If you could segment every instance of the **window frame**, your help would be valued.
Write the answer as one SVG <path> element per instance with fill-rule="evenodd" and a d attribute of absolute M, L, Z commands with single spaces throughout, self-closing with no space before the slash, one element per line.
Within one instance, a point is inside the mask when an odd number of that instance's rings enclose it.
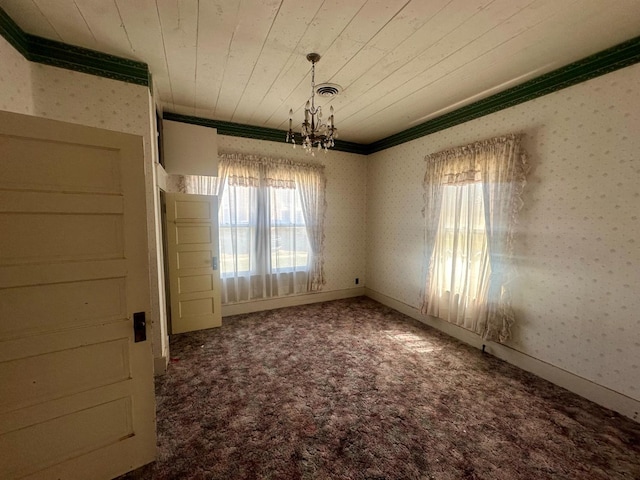
<path fill-rule="evenodd" d="M 249 194 L 249 202 L 254 203 L 248 207 L 248 219 L 241 223 L 235 223 L 231 221 L 231 207 L 228 203 L 229 195 L 232 189 L 265 189 L 269 197 L 268 206 L 261 206 L 269 218 L 270 252 L 271 274 L 279 274 L 309 271 L 309 259 L 312 255 L 306 224 L 301 206 L 300 193 L 297 188 L 287 189 L 265 186 L 246 186 L 236 185 L 234 186 L 227 186 L 224 190 L 220 200 L 221 212 L 218 223 L 220 243 L 222 245 L 224 229 L 247 229 L 249 237 L 256 235 L 257 228 L 258 212 L 261 208 L 258 204 L 261 196 L 257 192 L 253 197 Z M 304 265 L 297 265 L 297 261 L 294 265 L 283 267 L 275 267 L 274 256 L 276 252 L 274 237 L 274 230 L 287 227 L 297 230 L 302 228 L 305 236 L 305 245 L 306 261 Z M 279 223 L 272 214 L 273 195 L 280 190 L 286 190 L 293 191 L 296 198 L 293 205 L 294 217 L 295 223 Z M 226 263 L 222 258 L 221 250 L 220 273 L 221 278 L 231 278 L 237 275 L 248 276 L 257 274 L 257 269 L 252 256 L 250 255 L 248 270 L 234 270 L 226 271 L 224 267 Z M 228 212 L 229 221 L 225 222 L 225 211 Z M 236 258 L 239 252 L 234 252 Z M 295 258 L 297 249 L 293 253 Z M 303 223 L 298 223 L 299 219 Z M 233 263 L 237 264 L 237 260 Z"/>

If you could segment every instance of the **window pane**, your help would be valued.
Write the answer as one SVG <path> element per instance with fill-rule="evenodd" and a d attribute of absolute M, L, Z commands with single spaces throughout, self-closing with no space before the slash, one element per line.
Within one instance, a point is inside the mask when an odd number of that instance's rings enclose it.
<path fill-rule="evenodd" d="M 294 189 L 271 189 L 271 255 L 272 269 L 277 271 L 294 270 L 306 270 L 309 256 L 309 247 L 302 209 L 300 204 L 298 191 Z"/>
<path fill-rule="evenodd" d="M 478 297 L 483 278 L 487 273 L 488 265 L 486 261 L 486 238 L 482 188 L 481 183 L 445 186 L 443 190 L 443 199 L 439 231 L 434 252 L 435 268 L 439 290 L 443 293 L 447 292 L 451 295 L 473 300 Z"/>
<path fill-rule="evenodd" d="M 224 190 L 220 203 L 219 233 L 220 237 L 220 267 L 222 276 L 246 275 L 257 270 L 256 262 L 266 263 L 267 259 L 258 259 L 256 244 L 263 235 L 259 235 L 258 228 L 269 228 L 265 235 L 269 236 L 271 272 L 298 271 L 307 270 L 310 250 L 303 214 L 297 189 L 281 189 L 271 188 L 262 196 L 255 187 L 230 186 Z M 259 214 L 269 217 L 258 223 Z M 269 205 L 258 206 L 260 199 Z"/>
<path fill-rule="evenodd" d="M 251 255 L 252 247 L 255 237 L 255 213 L 256 189 L 252 187 L 231 186 L 226 188 L 220 200 L 219 223 L 220 269 L 222 277 L 242 272 L 250 272 L 254 255 Z"/>
<path fill-rule="evenodd" d="M 251 202 L 253 197 L 252 192 L 256 188 L 250 187 L 234 186 L 226 187 L 221 199 L 219 225 L 238 225 L 243 224 L 248 225 L 251 217 L 250 212 L 252 208 Z"/>

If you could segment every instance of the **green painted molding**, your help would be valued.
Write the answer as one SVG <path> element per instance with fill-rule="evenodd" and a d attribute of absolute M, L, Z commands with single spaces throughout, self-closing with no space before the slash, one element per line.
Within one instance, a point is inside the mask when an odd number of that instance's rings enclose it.
<path fill-rule="evenodd" d="M 488 97 L 367 145 L 340 140 L 336 141 L 335 150 L 366 155 L 380 151 L 540 97 L 590 79 L 640 62 L 640 36 L 630 40 Z M 40 63 L 145 86 L 152 88 L 152 79 L 147 64 L 51 40 L 25 33 L 0 6 L 0 34 L 19 52 L 28 60 Z M 216 128 L 220 134 L 280 142 L 285 142 L 286 131 L 176 114 L 168 112 L 163 115 L 166 119 Z"/>
<path fill-rule="evenodd" d="M 149 86 L 149 72 L 147 64 L 80 47 L 78 47 L 32 35 L 27 34 L 29 49 L 29 60 L 40 63 L 112 79 L 145 86 Z"/>
<path fill-rule="evenodd" d="M 151 87 L 149 70 L 146 63 L 131 60 L 85 48 L 75 46 L 25 33 L 8 15 L 0 6 L 0 34 L 29 61 L 71 70 L 130 83 Z"/>
<path fill-rule="evenodd" d="M 534 99 L 605 74 L 640 62 L 640 36 L 570 64 L 511 88 L 385 138 L 367 145 L 343 141 L 336 141 L 335 150 L 367 155 L 404 143 Z M 216 128 L 219 134 L 280 142 L 285 142 L 286 132 L 281 130 L 239 124 L 165 112 L 162 118 Z"/>
<path fill-rule="evenodd" d="M 26 34 L 24 32 L 9 16 L 0 6 L 0 34 L 20 53 L 26 58 L 28 58 L 28 42 L 26 38 Z"/>
<path fill-rule="evenodd" d="M 368 154 L 386 149 L 454 126 L 534 99 L 605 74 L 640 62 L 640 36 L 570 64 L 511 88 L 395 134 L 372 143 L 368 145 Z"/>
<path fill-rule="evenodd" d="M 264 127 L 259 127 L 218 120 L 213 120 L 200 117 L 183 115 L 170 112 L 163 112 L 163 119 L 185 123 L 193 124 L 217 129 L 217 134 L 232 136 L 286 143 L 287 131 Z M 344 141 L 336 140 L 334 150 L 365 155 L 367 151 L 367 145 Z"/>

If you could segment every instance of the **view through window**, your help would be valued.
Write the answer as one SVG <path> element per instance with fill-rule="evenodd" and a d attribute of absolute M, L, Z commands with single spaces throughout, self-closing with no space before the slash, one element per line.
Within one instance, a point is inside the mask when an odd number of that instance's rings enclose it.
<path fill-rule="evenodd" d="M 476 182 L 459 185 L 448 185 L 443 187 L 442 208 L 434 252 L 434 275 L 440 295 L 445 301 L 442 305 L 443 309 L 449 313 L 460 302 L 468 305 L 480 300 L 484 293 L 482 285 L 490 269 L 487 252 L 487 243 L 482 192 L 482 183 Z"/>
<path fill-rule="evenodd" d="M 259 237 L 268 231 L 271 271 L 282 272 L 307 269 L 310 251 L 304 217 L 297 189 L 275 188 L 261 190 L 255 187 L 231 186 L 225 189 L 221 199 L 219 227 L 220 240 L 221 276 L 231 276 L 237 273 L 251 273 L 262 268 L 260 256 Z"/>

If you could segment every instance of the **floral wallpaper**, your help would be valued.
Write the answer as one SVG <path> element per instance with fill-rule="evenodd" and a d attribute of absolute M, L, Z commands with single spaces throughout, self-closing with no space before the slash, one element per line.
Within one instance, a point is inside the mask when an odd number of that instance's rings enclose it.
<path fill-rule="evenodd" d="M 0 35 L 0 57 L 2 68 L 0 68 L 0 110 L 18 113 L 28 114 L 32 112 L 32 98 L 30 78 L 30 72 L 31 64 Z"/>
<path fill-rule="evenodd" d="M 422 269 L 423 221 L 421 210 L 423 203 L 421 182 L 425 171 L 424 155 L 448 148 L 507 133 L 523 132 L 532 167 L 524 195 L 525 205 L 521 213 L 516 248 L 520 275 L 513 304 L 518 318 L 509 345 L 519 351 L 638 400 L 640 396 L 640 230 L 640 69 L 638 64 L 540 98 L 372 155 L 368 157 L 367 264 L 367 287 L 417 308 L 424 276 Z"/>
<path fill-rule="evenodd" d="M 153 166 L 155 155 L 151 141 L 152 137 L 153 101 L 146 87 L 44 65 L 29 62 L 0 36 L 0 64 L 4 66 L 0 71 L 0 109 L 111 130 L 140 135 L 143 140 L 145 156 L 145 176 L 147 197 L 150 279 L 151 292 L 158 292 L 152 296 L 150 317 L 152 322 L 159 322 L 164 311 L 161 299 L 164 294 L 160 278 L 161 272 L 156 261 L 158 249 L 157 233 L 153 215 L 157 208 L 155 182 Z M 154 354 L 159 357 L 165 349 L 166 340 L 158 335 L 154 340 Z"/>
<path fill-rule="evenodd" d="M 218 149 L 220 153 L 243 153 L 320 162 L 324 164 L 327 178 L 327 208 L 325 220 L 325 275 L 327 282 L 322 291 L 340 290 L 365 286 L 365 262 L 366 176 L 366 156 L 337 151 L 321 152 L 312 157 L 299 146 L 295 149 L 289 144 L 218 135 Z M 355 278 L 359 278 L 359 284 L 355 285 Z"/>
<path fill-rule="evenodd" d="M 326 233 L 326 291 L 353 288 L 356 276 L 366 287 L 417 308 L 424 277 L 423 258 L 422 180 L 425 154 L 505 133 L 523 132 L 532 167 L 525 193 L 516 246 L 520 274 L 514 306 L 518 317 L 510 347 L 640 401 L 640 254 L 640 134 L 640 63 L 546 96 L 366 157 L 335 151 L 314 157 L 325 164 L 328 181 Z M 150 104 L 147 88 L 28 62 L 0 37 L 0 109 L 143 135 L 149 211 L 155 209 Z M 219 150 L 307 159 L 303 151 L 284 144 L 219 135 Z M 156 232 L 150 229 L 150 257 L 157 253 Z M 152 261 L 152 285 L 159 286 L 157 267 Z M 152 317 L 157 319 L 160 311 L 157 297 Z"/>

